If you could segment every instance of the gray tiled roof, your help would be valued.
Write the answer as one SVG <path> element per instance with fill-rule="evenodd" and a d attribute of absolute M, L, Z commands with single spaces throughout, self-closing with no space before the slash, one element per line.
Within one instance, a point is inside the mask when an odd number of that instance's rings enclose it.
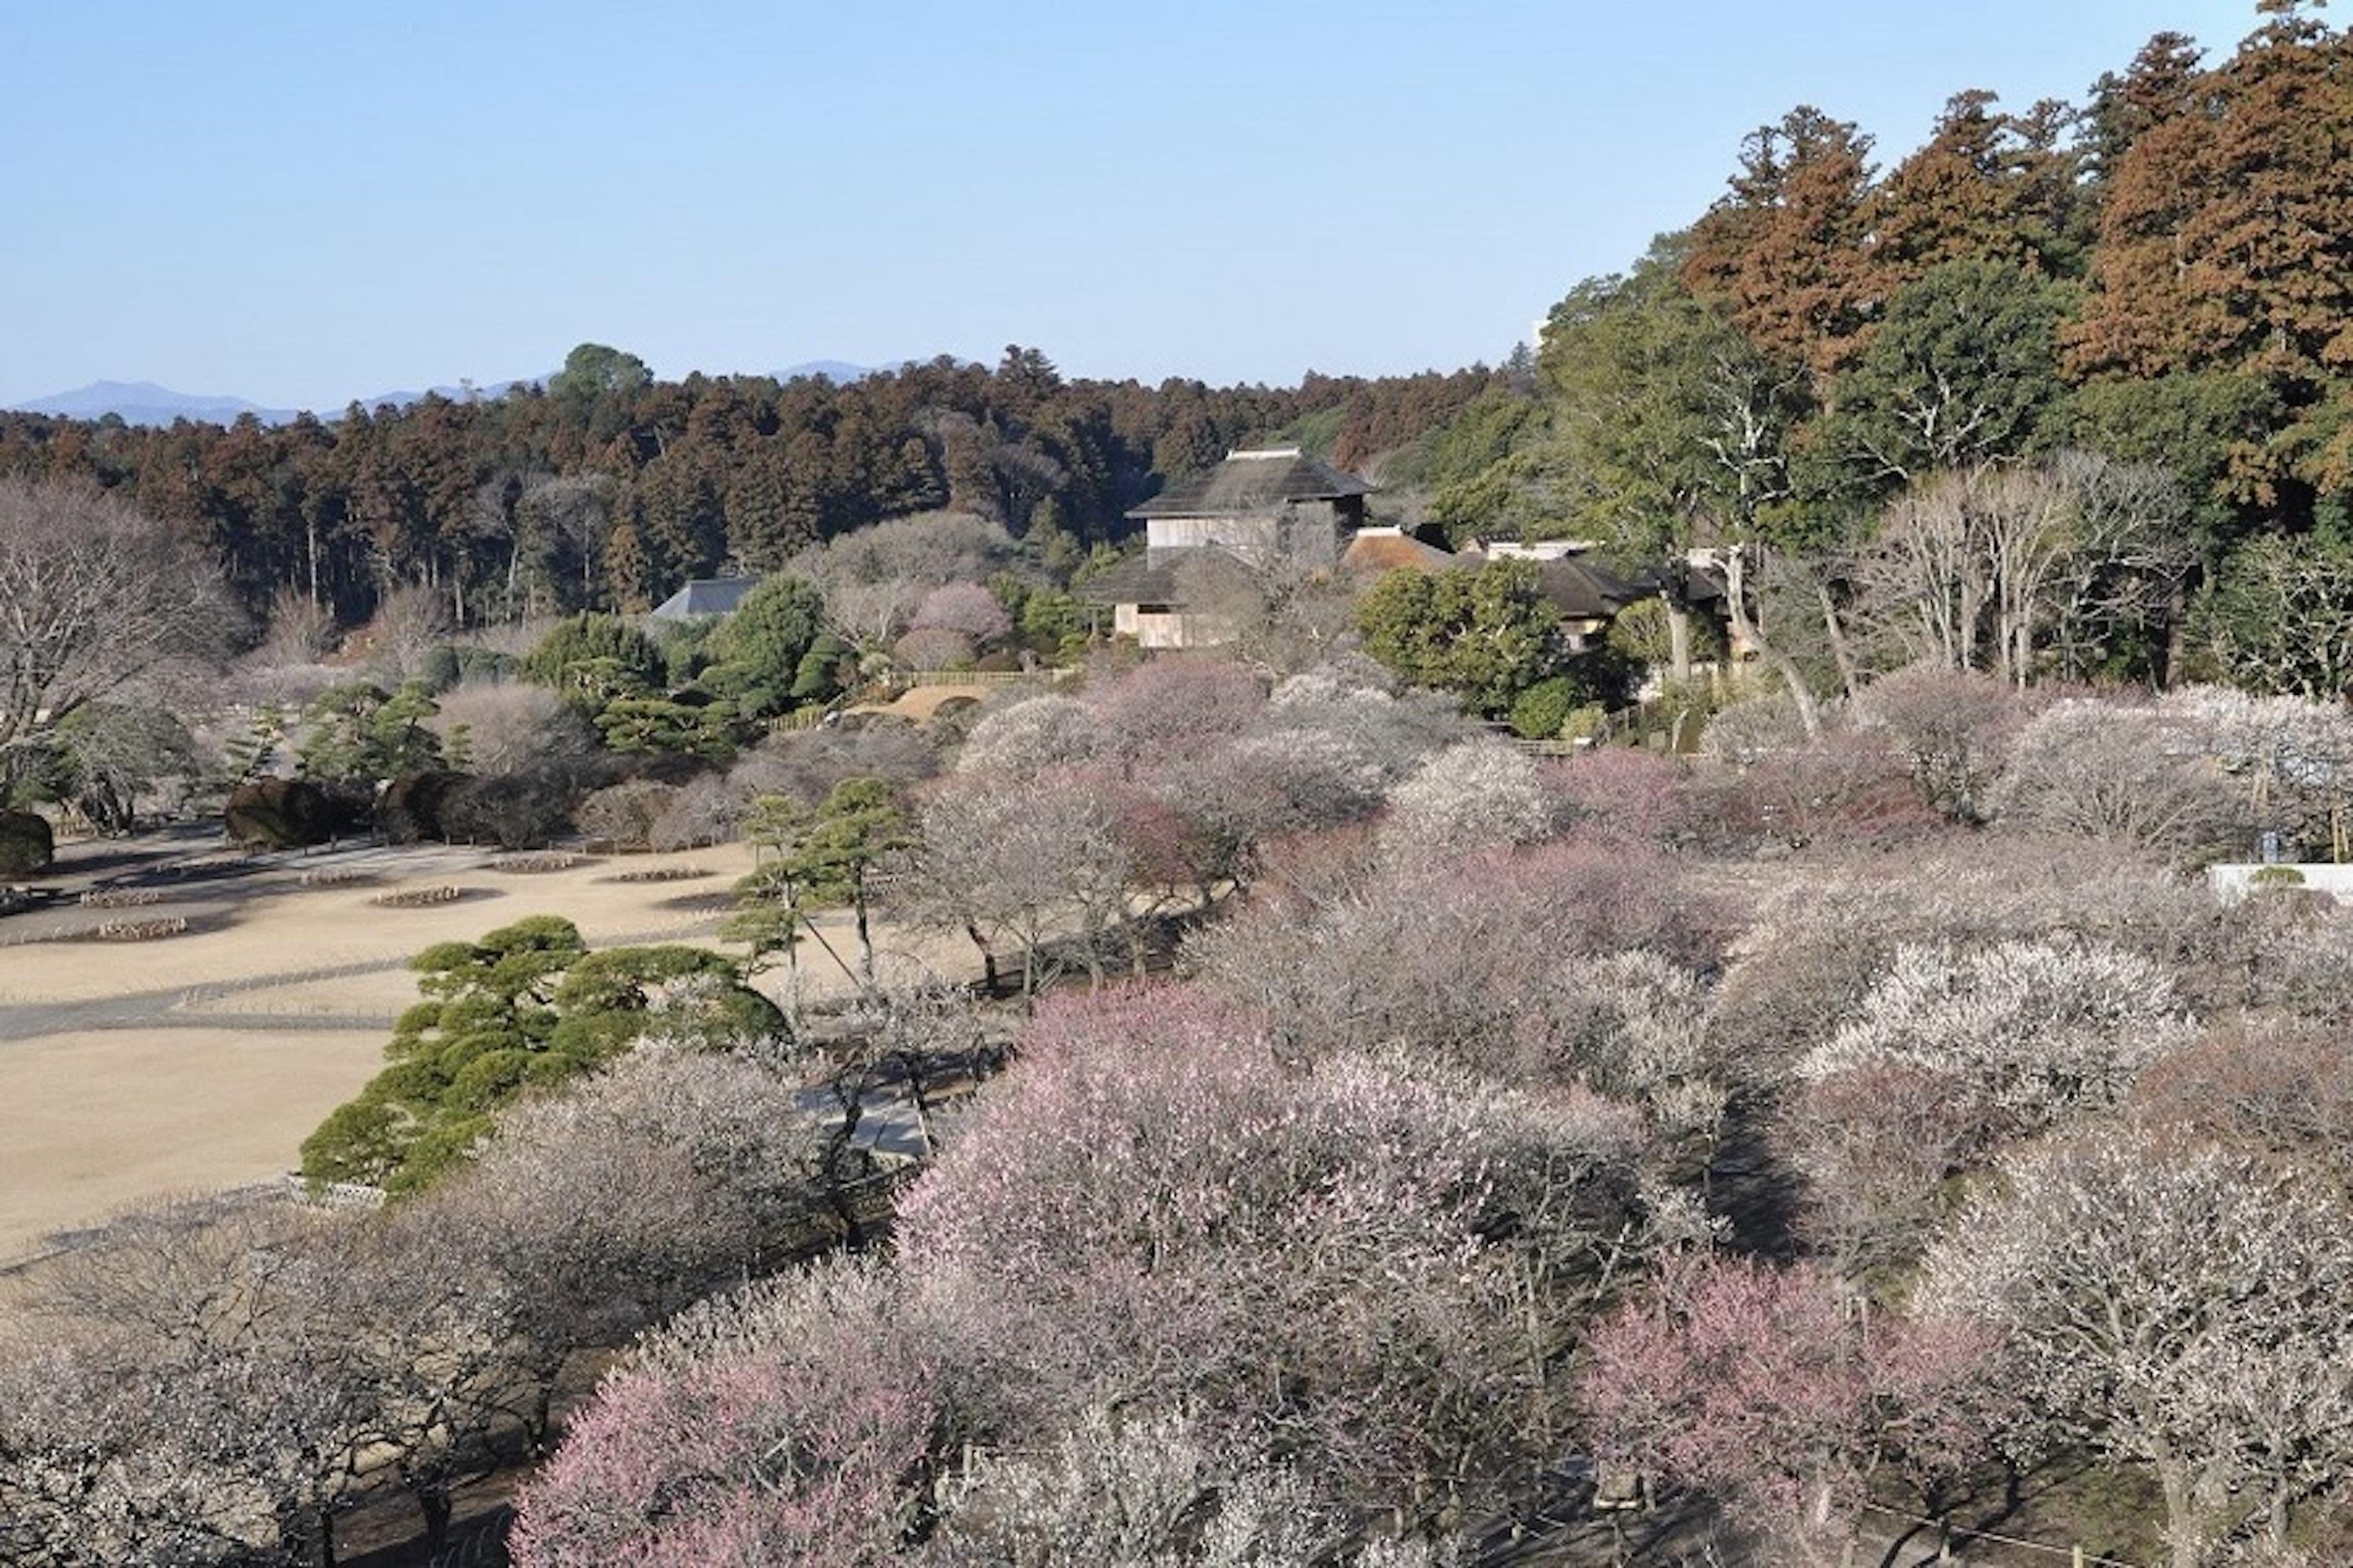
<path fill-rule="evenodd" d="M 654 619 L 674 620 L 730 614 L 736 609 L 744 597 L 758 582 L 759 578 L 740 577 L 691 580 L 649 613 Z"/>
<path fill-rule="evenodd" d="M 1572 557 L 1543 563 L 1539 571 L 1544 592 L 1567 617 L 1584 620 L 1607 620 L 1637 599 L 1652 596 L 1655 590 L 1620 578 L 1597 562 Z"/>

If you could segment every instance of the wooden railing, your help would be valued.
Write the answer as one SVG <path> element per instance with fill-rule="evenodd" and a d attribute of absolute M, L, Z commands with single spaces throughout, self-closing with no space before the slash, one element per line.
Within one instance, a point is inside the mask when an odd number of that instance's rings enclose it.
<path fill-rule="evenodd" d="M 893 677 L 893 683 L 903 687 L 935 686 L 996 688 L 1043 682 L 1058 683 L 1078 675 L 1076 668 L 1051 667 L 1030 671 L 931 670 L 904 672 Z"/>

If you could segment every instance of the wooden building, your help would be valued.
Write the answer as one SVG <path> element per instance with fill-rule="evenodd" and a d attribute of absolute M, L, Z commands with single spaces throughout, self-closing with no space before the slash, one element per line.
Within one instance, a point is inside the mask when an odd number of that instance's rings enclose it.
<path fill-rule="evenodd" d="M 1213 646 L 1230 638 L 1230 628 L 1211 603 L 1239 577 L 1286 561 L 1312 568 L 1333 567 L 1339 559 L 1342 540 L 1362 524 L 1370 486 L 1292 447 L 1234 450 L 1214 468 L 1174 485 L 1125 514 L 1145 524 L 1145 553 L 1101 575 L 1080 589 L 1082 598 L 1113 608 L 1114 633 L 1134 637 L 1145 649 L 1172 650 Z"/>
<path fill-rule="evenodd" d="M 1145 524 L 1147 553 L 1215 546 L 1251 561 L 1279 554 L 1309 565 L 1323 566 L 1336 562 L 1342 538 L 1362 524 L 1370 486 L 1292 447 L 1234 450 L 1214 469 L 1176 483 L 1125 514 Z"/>

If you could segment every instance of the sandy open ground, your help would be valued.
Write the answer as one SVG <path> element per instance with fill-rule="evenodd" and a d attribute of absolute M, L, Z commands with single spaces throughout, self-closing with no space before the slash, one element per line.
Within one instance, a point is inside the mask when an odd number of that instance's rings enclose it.
<path fill-rule="evenodd" d="M 593 945 L 669 939 L 718 947 L 719 902 L 753 862 L 748 846 L 730 845 L 684 855 L 599 857 L 561 872 L 500 872 L 487 852 L 438 848 L 366 849 L 256 863 L 230 880 L 173 885 L 169 903 L 130 913 L 187 912 L 195 928 L 184 936 L 137 944 L 22 939 L 47 928 L 80 928 L 103 916 L 69 902 L 10 920 L 5 932 L 20 945 L 0 947 L 0 1264 L 37 1251 L 48 1234 L 93 1224 L 134 1203 L 270 1180 L 295 1165 L 301 1139 L 379 1069 L 389 1021 L 417 998 L 407 959 L 431 943 L 471 938 L 532 914 L 569 917 Z M 978 966 L 970 943 L 876 923 L 885 980 L 973 977 Z M 819 924 L 839 963 L 815 942 L 802 947 L 803 998 L 810 1002 L 846 992 L 856 953 L 846 914 L 828 914 Z M 414 909 L 384 909 L 370 901 L 389 889 L 441 885 L 477 890 L 455 903 Z M 328 866 L 369 876 L 364 885 L 303 887 L 301 875 Z M 690 865 L 709 874 L 670 882 L 617 882 L 618 874 Z M 101 852 L 87 847 L 61 856 L 58 885 L 78 895 L 77 863 Z M 780 969 L 759 977 L 761 989 L 780 996 L 786 978 Z"/>
<path fill-rule="evenodd" d="M 301 1139 L 382 1065 L 383 1034 L 372 1031 L 246 1031 L 167 1028 L 100 1031 L 14 1042 L 0 1047 L 0 1261 L 24 1255 L 50 1231 L 94 1223 L 131 1204 L 190 1191 L 213 1191 L 273 1179 L 288 1170 Z"/>
<path fill-rule="evenodd" d="M 84 1001 L 135 991 L 178 990 L 365 963 L 396 965 L 435 942 L 466 938 L 535 914 L 559 914 L 574 921 L 591 944 L 689 934 L 712 923 L 712 911 L 663 906 L 671 901 L 724 895 L 753 863 L 749 847 L 733 844 L 683 857 L 603 857 L 560 873 L 501 873 L 485 853 L 429 849 L 334 857 L 333 864 L 377 873 L 377 880 L 361 885 L 305 888 L 297 884 L 301 866 L 221 893 L 194 889 L 169 907 L 222 905 L 220 927 L 163 941 L 127 945 L 57 940 L 0 949 L 0 1004 Z M 388 891 L 441 885 L 460 886 L 467 895 L 453 903 L 406 909 L 379 907 L 371 901 Z M 713 874 L 689 882 L 631 884 L 611 881 L 616 874 L 670 863 L 690 864 Z"/>

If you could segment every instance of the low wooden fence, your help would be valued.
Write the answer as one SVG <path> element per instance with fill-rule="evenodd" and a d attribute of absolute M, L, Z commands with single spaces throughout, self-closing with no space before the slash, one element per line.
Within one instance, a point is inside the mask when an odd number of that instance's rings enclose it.
<path fill-rule="evenodd" d="M 1056 683 L 1076 677 L 1080 673 L 1076 668 L 1053 667 L 1029 671 L 934 670 L 904 672 L 893 677 L 893 684 L 906 687 L 931 686 L 997 688 L 1040 683 Z"/>

